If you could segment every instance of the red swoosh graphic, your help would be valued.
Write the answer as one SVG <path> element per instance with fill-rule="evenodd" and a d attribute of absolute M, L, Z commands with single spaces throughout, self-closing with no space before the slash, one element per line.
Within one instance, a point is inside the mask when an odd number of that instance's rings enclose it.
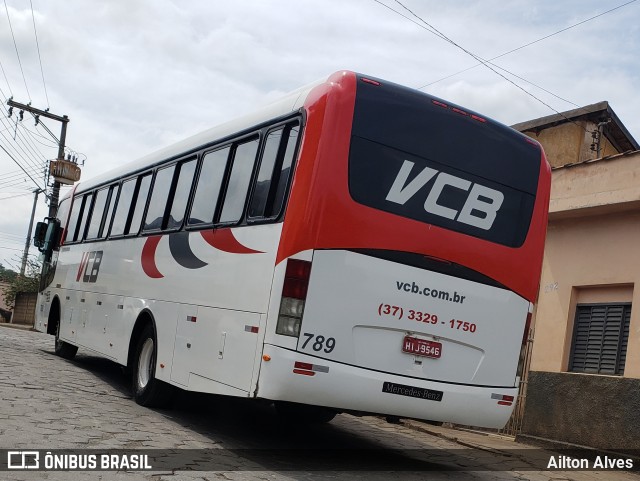
<path fill-rule="evenodd" d="M 155 257 L 156 249 L 162 237 L 163 236 L 149 236 L 144 244 L 141 256 L 141 265 L 146 275 L 152 278 L 162 278 L 164 277 L 157 268 L 155 261 Z"/>
<path fill-rule="evenodd" d="M 265 252 L 251 249 L 245 246 L 238 241 L 233 234 L 230 228 L 228 228 L 215 230 L 201 231 L 201 234 L 205 241 L 212 246 L 217 249 L 225 252 L 239 254 L 250 254 L 263 253 Z"/>

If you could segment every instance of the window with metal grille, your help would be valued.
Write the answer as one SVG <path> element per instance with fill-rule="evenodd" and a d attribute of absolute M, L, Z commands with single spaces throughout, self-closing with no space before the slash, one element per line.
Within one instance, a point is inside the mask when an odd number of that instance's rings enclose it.
<path fill-rule="evenodd" d="M 620 303 L 618 304 L 579 304 L 576 308 L 576 316 L 574 326 L 574 331 L 569 368 L 573 372 L 578 372 L 615 375 L 622 375 L 624 370 L 629 332 L 631 309 L 631 303 Z"/>

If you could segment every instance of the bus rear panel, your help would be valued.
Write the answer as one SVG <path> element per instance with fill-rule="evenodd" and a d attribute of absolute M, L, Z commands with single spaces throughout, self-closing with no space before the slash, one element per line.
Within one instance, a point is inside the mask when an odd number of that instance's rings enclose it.
<path fill-rule="evenodd" d="M 277 334 L 265 343 L 258 392 L 261 397 L 335 408 L 499 428 L 509 420 L 518 391 L 517 368 L 524 335 L 533 306 L 541 264 L 549 185 L 549 169 L 539 144 L 489 119 L 424 94 L 381 81 L 355 76 L 352 122 L 342 148 L 344 167 L 316 160 L 313 178 L 325 188 L 305 192 L 308 209 L 285 219 L 281 249 L 288 254 L 278 267 L 283 292 L 274 292 L 268 321 Z M 331 149 L 320 140 L 318 150 L 328 157 Z M 324 120 L 334 115 L 328 99 Z M 522 265 L 520 272 L 510 270 L 511 265 Z"/>

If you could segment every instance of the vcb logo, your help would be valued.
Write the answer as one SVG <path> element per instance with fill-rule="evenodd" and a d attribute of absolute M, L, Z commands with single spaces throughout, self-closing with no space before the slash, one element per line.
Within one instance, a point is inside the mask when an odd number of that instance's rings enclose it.
<path fill-rule="evenodd" d="M 76 282 L 83 282 L 96 283 L 103 255 L 103 251 L 91 251 L 89 252 L 84 252 L 82 255 L 81 261 L 78 268 Z"/>
<path fill-rule="evenodd" d="M 428 183 L 435 178 L 424 204 L 424 208 L 426 212 L 469 225 L 485 230 L 490 229 L 504 200 L 504 193 L 479 184 L 427 167 L 415 176 L 411 181 L 407 182 L 410 174 L 414 167 L 414 163 L 405 159 L 386 197 L 387 201 L 403 205 Z M 439 204 L 438 201 L 445 187 L 450 187 L 461 191 L 461 195 L 467 195 L 461 211 Z"/>
<path fill-rule="evenodd" d="M 22 470 L 25 469 L 39 469 L 40 464 L 39 459 L 40 453 L 37 451 L 8 451 L 7 456 L 7 465 L 8 469 Z"/>

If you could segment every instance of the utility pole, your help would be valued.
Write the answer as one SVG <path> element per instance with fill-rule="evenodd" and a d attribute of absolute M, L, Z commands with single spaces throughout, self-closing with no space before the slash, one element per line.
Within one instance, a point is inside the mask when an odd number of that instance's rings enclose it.
<path fill-rule="evenodd" d="M 57 161 L 50 161 L 50 171 L 54 178 L 53 188 L 50 200 L 49 211 L 49 217 L 55 217 L 58 205 L 60 186 L 63 182 L 72 184 L 80 178 L 80 169 L 74 162 L 65 161 L 64 156 L 64 152 L 67 126 L 69 119 L 66 115 L 60 116 L 51 113 L 46 110 L 37 109 L 28 105 L 22 104 L 9 99 L 7 102 L 8 105 L 33 114 L 36 120 L 36 125 L 39 121 L 39 117 L 43 117 L 58 121 L 62 123 L 60 138 L 58 142 L 58 154 Z M 53 134 L 49 131 L 54 138 Z"/>
<path fill-rule="evenodd" d="M 25 272 L 28 256 L 28 252 L 30 247 L 31 240 L 31 236 L 38 197 L 42 190 L 38 188 L 39 189 L 34 190 L 34 198 L 31 216 L 30 222 L 23 255 L 20 274 L 23 277 Z"/>

